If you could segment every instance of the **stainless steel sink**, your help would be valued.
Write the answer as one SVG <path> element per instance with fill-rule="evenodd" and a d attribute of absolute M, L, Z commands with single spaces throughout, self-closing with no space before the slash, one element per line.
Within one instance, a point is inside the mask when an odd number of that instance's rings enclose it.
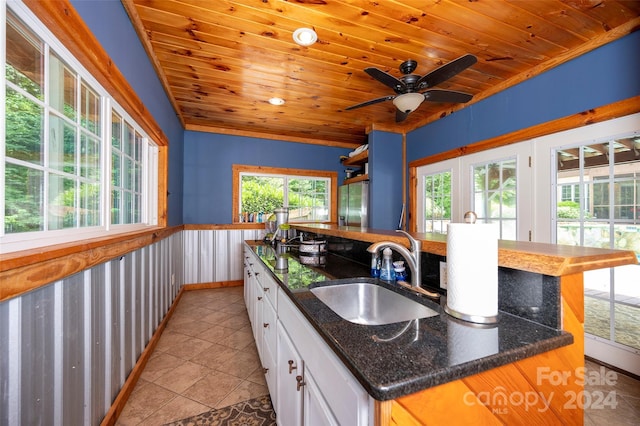
<path fill-rule="evenodd" d="M 363 279 L 354 279 L 352 280 L 336 280 L 334 284 L 324 285 L 328 282 L 311 285 L 311 292 L 334 312 L 344 319 L 353 323 L 367 325 L 383 325 L 439 315 L 437 312 L 411 299 L 379 285 L 375 284 L 375 280 Z"/>

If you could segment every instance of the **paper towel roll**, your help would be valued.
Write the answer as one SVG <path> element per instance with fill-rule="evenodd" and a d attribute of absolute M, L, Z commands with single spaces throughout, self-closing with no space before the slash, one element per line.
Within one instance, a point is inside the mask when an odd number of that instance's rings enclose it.
<path fill-rule="evenodd" d="M 498 224 L 481 224 L 455 223 L 448 225 L 447 244 L 447 302 L 445 311 L 456 317 L 469 321 L 481 323 L 491 323 L 497 321 L 498 307 Z"/>

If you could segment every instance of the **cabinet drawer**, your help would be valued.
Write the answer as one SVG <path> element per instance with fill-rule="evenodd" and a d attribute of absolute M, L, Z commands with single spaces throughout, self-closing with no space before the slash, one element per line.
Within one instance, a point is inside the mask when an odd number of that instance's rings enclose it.
<path fill-rule="evenodd" d="M 279 286 L 266 270 L 265 272 L 258 277 L 260 281 L 263 289 L 264 295 L 266 298 L 272 305 L 277 312 L 277 308 L 278 290 Z"/>

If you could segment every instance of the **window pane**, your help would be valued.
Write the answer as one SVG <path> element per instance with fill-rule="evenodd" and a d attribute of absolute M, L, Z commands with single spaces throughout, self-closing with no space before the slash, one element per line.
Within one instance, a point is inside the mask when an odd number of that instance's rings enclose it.
<path fill-rule="evenodd" d="M 480 219 L 484 219 L 488 223 L 492 222 L 500 224 L 500 239 L 516 239 L 517 200 L 516 163 L 515 158 L 498 162 L 493 162 L 473 167 L 474 195 L 474 203 L 472 208 Z"/>
<path fill-rule="evenodd" d="M 5 232 L 8 234 L 13 233 L 39 231 L 44 230 L 43 199 L 44 175 L 42 171 L 37 170 L 17 165 L 10 164 L 6 164 L 5 175 Z"/>
<path fill-rule="evenodd" d="M 119 190 L 115 189 L 112 191 L 111 206 L 111 224 L 121 224 L 121 212 L 122 192 Z"/>
<path fill-rule="evenodd" d="M 324 220 L 328 219 L 328 194 L 326 194 L 327 185 L 325 181 L 319 179 L 305 178 L 290 178 L 288 181 L 288 193 L 289 219 L 303 221 L 320 220 Z"/>
<path fill-rule="evenodd" d="M 246 175 L 241 175 L 241 212 L 253 213 L 264 212 L 272 212 L 277 208 L 282 207 L 284 202 L 284 178 L 280 177 L 270 177 Z"/>
<path fill-rule="evenodd" d="M 81 96 L 82 108 L 81 123 L 82 127 L 99 136 L 101 131 L 100 124 L 100 116 L 101 112 L 100 105 L 100 97 L 83 82 L 81 89 Z"/>
<path fill-rule="evenodd" d="M 426 176 L 424 178 L 424 184 L 425 192 L 424 196 L 425 202 L 425 210 L 424 214 L 425 222 L 425 232 L 429 232 L 446 233 L 446 226 L 451 220 L 451 172 L 445 172 Z"/>
<path fill-rule="evenodd" d="M 112 115 L 112 146 L 117 149 L 122 149 L 122 133 L 123 129 L 122 118 L 118 114 L 114 113 Z"/>
<path fill-rule="evenodd" d="M 100 186 L 97 184 L 81 183 L 80 198 L 80 226 L 96 226 L 100 225 Z"/>
<path fill-rule="evenodd" d="M 5 153 L 9 157 L 29 162 L 40 165 L 44 164 L 43 133 L 44 111 L 42 107 L 11 89 L 7 89 L 6 96 L 6 105 L 5 122 L 6 131 L 5 140 L 6 144 Z"/>
<path fill-rule="evenodd" d="M 112 153 L 112 186 L 117 187 L 121 187 L 121 156 L 117 153 Z"/>
<path fill-rule="evenodd" d="M 132 193 L 128 191 L 124 192 L 123 215 L 123 223 L 128 224 L 133 223 L 133 200 Z"/>
<path fill-rule="evenodd" d="M 77 117 L 77 100 L 76 93 L 77 81 L 74 74 L 65 63 L 52 53 L 50 56 L 49 71 L 49 102 L 52 108 L 53 108 L 70 119 L 75 121 Z"/>
<path fill-rule="evenodd" d="M 92 180 L 97 181 L 100 179 L 100 142 L 98 139 L 82 135 L 81 138 L 81 176 Z"/>
<path fill-rule="evenodd" d="M 75 128 L 68 122 L 57 116 L 50 115 L 49 166 L 54 169 L 72 174 L 76 174 L 76 139 Z"/>
<path fill-rule="evenodd" d="M 48 229 L 52 230 L 75 227 L 77 222 L 76 195 L 76 190 L 75 181 L 58 175 L 50 174 L 49 179 L 48 196 L 49 200 L 48 215 Z"/>
<path fill-rule="evenodd" d="M 135 132 L 133 128 L 127 123 L 124 128 L 123 143 L 122 152 L 129 156 L 133 158 L 133 154 L 135 142 Z"/>
<path fill-rule="evenodd" d="M 9 11 L 7 15 L 6 38 L 6 56 L 5 73 L 7 80 L 13 83 L 33 96 L 41 100 L 43 99 L 44 74 L 43 45 L 39 38 L 32 32 Z"/>

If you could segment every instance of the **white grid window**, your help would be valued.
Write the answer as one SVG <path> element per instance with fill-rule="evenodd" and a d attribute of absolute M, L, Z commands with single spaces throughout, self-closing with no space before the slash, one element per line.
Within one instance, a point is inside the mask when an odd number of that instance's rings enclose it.
<path fill-rule="evenodd" d="M 0 226 L 0 241 L 4 252 L 87 238 L 129 226 L 144 226 L 152 224 L 156 215 L 148 215 L 157 205 L 157 189 L 150 185 L 157 175 L 157 148 L 145 135 L 141 128 L 118 106 L 98 83 L 22 4 L 13 3 L 3 11 L 5 75 L 2 94 L 5 113 L 0 151 L 0 180 L 2 184 Z"/>

